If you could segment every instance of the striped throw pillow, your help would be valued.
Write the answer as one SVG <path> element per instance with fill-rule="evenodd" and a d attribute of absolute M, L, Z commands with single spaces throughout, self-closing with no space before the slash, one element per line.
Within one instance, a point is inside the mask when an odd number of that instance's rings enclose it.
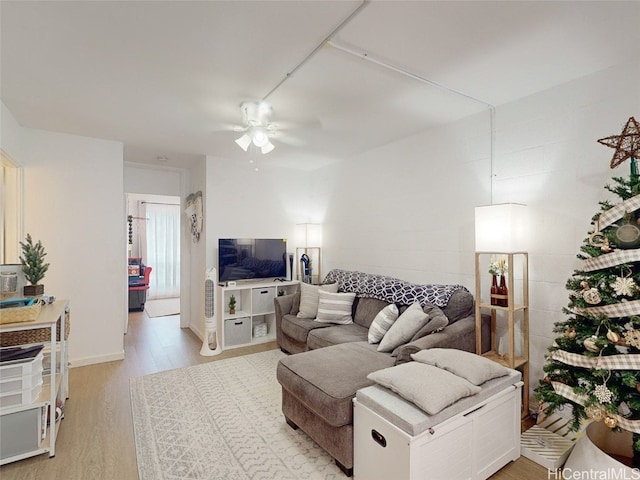
<path fill-rule="evenodd" d="M 372 344 L 376 344 L 380 342 L 385 334 L 397 319 L 399 315 L 399 310 L 395 304 L 390 304 L 383 308 L 375 317 L 370 326 L 368 333 L 368 343 Z"/>
<path fill-rule="evenodd" d="M 312 319 L 316 319 L 319 301 L 319 289 L 321 288 L 324 290 L 332 292 L 337 292 L 338 288 L 338 284 L 337 283 L 322 285 L 313 285 L 302 282 L 300 284 L 301 293 L 299 311 L 297 314 L 297 318 Z"/>
<path fill-rule="evenodd" d="M 319 300 L 317 316 L 315 320 L 318 322 L 340 324 L 349 324 L 353 323 L 352 314 L 352 307 L 356 294 L 354 293 L 334 293 L 319 289 Z"/>

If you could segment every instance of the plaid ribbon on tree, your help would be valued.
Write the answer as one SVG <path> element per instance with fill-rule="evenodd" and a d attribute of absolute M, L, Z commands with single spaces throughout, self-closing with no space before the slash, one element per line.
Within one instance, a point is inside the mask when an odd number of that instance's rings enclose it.
<path fill-rule="evenodd" d="M 618 265 L 627 263 L 640 262 L 640 249 L 631 249 L 629 250 L 619 250 L 606 254 L 584 260 L 583 265 L 583 271 L 588 272 L 608 268 Z"/>
<path fill-rule="evenodd" d="M 593 357 L 589 357 L 579 354 L 569 352 L 562 350 L 556 350 L 550 355 L 553 359 L 569 365 L 586 368 L 614 370 L 640 370 L 640 355 L 627 354 L 625 355 L 613 355 Z"/>
<path fill-rule="evenodd" d="M 640 300 L 634 300 L 632 301 L 622 302 L 614 304 L 591 307 L 579 308 L 581 307 L 575 307 L 571 310 L 577 314 L 585 316 L 594 316 L 603 315 L 610 318 L 619 318 L 640 315 Z"/>
<path fill-rule="evenodd" d="M 622 217 L 628 212 L 634 212 L 640 208 L 640 195 L 637 195 L 618 204 L 600 215 L 599 222 L 599 228 L 603 229 L 609 226 Z"/>
<path fill-rule="evenodd" d="M 580 405 L 584 406 L 588 398 L 586 395 L 575 393 L 572 388 L 565 384 L 558 382 L 551 382 L 555 392 L 560 395 Z M 635 433 L 640 433 L 640 420 L 629 420 L 619 415 L 606 412 L 607 416 L 615 418 L 618 423 L 618 426 L 625 430 Z"/>

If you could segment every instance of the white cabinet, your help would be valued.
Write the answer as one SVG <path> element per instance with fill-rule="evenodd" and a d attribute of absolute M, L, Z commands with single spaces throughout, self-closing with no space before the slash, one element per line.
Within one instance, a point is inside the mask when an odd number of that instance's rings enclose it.
<path fill-rule="evenodd" d="M 274 300 L 276 296 L 294 293 L 298 288 L 298 281 L 286 281 L 282 282 L 242 283 L 233 286 L 217 286 L 217 311 L 218 325 L 221 330 L 220 340 L 224 349 L 233 348 L 271 341 L 276 339 L 275 324 L 275 311 Z M 230 302 L 232 295 L 235 300 L 235 308 L 233 312 L 230 311 Z"/>
<path fill-rule="evenodd" d="M 50 367 L 43 372 L 43 385 L 40 393 L 33 402 L 0 408 L 0 425 L 2 445 L 0 449 L 0 465 L 45 453 L 51 457 L 55 456 L 55 447 L 59 423 L 54 420 L 56 407 L 56 400 L 63 405 L 68 397 L 68 371 L 66 331 L 69 313 L 68 302 L 64 300 L 58 300 L 52 304 L 43 306 L 38 318 L 33 321 L 0 325 L 0 336 L 15 333 L 26 340 L 19 344 L 45 344 L 45 362 L 49 362 Z M 50 334 L 45 342 L 36 336 L 32 342 L 28 331 L 48 329 Z"/>

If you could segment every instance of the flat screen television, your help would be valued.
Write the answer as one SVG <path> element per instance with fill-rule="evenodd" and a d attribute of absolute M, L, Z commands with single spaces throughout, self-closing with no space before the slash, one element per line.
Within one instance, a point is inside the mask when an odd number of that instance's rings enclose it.
<path fill-rule="evenodd" d="M 218 261 L 219 282 L 246 280 L 254 280 L 272 278 L 285 278 L 287 253 L 286 246 L 286 239 L 218 239 Z"/>

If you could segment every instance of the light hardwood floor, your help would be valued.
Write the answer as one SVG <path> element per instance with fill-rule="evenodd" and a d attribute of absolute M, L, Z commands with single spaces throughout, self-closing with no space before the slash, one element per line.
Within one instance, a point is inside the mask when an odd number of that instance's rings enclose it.
<path fill-rule="evenodd" d="M 253 347 L 228 350 L 215 357 L 203 357 L 198 354 L 202 343 L 189 329 L 179 329 L 179 316 L 149 318 L 142 312 L 129 314 L 129 331 L 125 337 L 125 360 L 70 369 L 70 396 L 65 408 L 65 417 L 62 421 L 56 447 L 56 457 L 50 458 L 44 454 L 0 467 L 0 477 L 4 480 L 90 480 L 98 479 L 134 480 L 138 478 L 129 393 L 129 378 L 161 371 L 189 366 L 275 348 L 278 346 L 273 342 Z M 494 476 L 491 480 L 542 480 L 547 478 L 547 470 L 523 457 L 504 468 Z"/>

